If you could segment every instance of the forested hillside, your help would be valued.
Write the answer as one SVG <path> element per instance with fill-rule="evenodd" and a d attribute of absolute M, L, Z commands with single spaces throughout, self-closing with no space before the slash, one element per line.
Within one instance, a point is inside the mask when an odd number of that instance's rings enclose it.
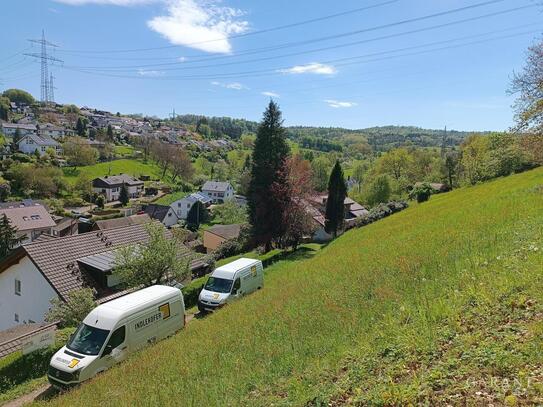
<path fill-rule="evenodd" d="M 341 151 L 344 145 L 366 140 L 374 151 L 387 151 L 391 149 L 404 146 L 427 147 L 458 146 L 471 132 L 451 130 L 451 131 L 426 129 L 410 126 L 393 126 L 375 127 L 363 129 L 351 129 L 332 127 L 316 127 L 292 126 L 287 128 L 287 135 L 291 140 L 299 142 L 302 147 L 326 152 L 333 151 Z M 184 125 L 194 131 L 213 138 L 228 137 L 238 140 L 245 133 L 255 133 L 259 123 L 243 119 L 236 119 L 228 117 L 210 117 L 188 114 L 176 116 L 174 121 Z"/>

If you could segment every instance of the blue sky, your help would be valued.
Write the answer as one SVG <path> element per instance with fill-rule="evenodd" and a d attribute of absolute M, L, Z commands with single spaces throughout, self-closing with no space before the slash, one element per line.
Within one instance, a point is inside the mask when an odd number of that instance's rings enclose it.
<path fill-rule="evenodd" d="M 238 117 L 258 120 L 270 96 L 279 101 L 287 125 L 310 125 L 358 128 L 382 125 L 413 125 L 428 128 L 447 128 L 462 130 L 504 130 L 512 124 L 512 98 L 506 94 L 512 73 L 522 68 L 528 47 L 542 36 L 542 7 L 532 0 L 370 0 L 366 1 L 282 0 L 269 1 L 223 0 L 20 0 L 6 2 L 3 8 L 3 31 L 7 36 L 0 49 L 0 89 L 15 87 L 26 89 L 39 98 L 40 64 L 22 53 L 39 52 L 39 48 L 26 40 L 40 37 L 43 27 L 47 39 L 58 45 L 52 54 L 65 62 L 55 64 L 50 68 L 55 77 L 55 97 L 58 102 L 89 106 L 127 113 L 141 113 L 165 117 L 175 108 L 176 112 Z"/>

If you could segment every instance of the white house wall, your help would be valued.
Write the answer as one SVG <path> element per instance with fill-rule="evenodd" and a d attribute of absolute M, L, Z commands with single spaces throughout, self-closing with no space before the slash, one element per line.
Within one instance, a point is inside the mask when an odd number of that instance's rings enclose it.
<path fill-rule="evenodd" d="M 0 330 L 4 330 L 15 326 L 19 324 L 34 322 L 43 322 L 45 314 L 49 310 L 51 299 L 59 297 L 47 281 L 31 261 L 27 255 L 19 263 L 12 266 L 0 274 Z M 15 294 L 15 279 L 21 280 L 21 296 Z M 18 315 L 19 322 L 15 322 L 15 314 Z"/>

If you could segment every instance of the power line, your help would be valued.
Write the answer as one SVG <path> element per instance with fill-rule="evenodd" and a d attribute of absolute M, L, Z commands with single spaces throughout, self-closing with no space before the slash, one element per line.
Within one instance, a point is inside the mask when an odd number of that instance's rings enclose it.
<path fill-rule="evenodd" d="M 345 62 L 360 59 L 365 59 L 390 54 L 407 51 L 459 41 L 483 36 L 498 32 L 502 32 L 505 30 L 499 30 L 488 33 L 466 36 L 452 39 L 434 42 L 375 53 L 329 60 L 321 62 L 327 64 L 336 63 L 336 66 L 344 66 L 362 63 L 372 62 L 405 56 L 424 54 L 430 52 L 456 48 L 463 46 L 471 45 L 529 34 L 539 32 L 539 30 L 534 30 L 483 40 L 461 44 L 446 46 L 431 50 L 426 50 L 395 56 L 389 56 L 378 58 L 374 58 L 367 61 L 351 62 Z M 255 77 L 283 74 L 289 67 L 281 67 L 270 69 L 248 71 L 232 73 L 209 75 L 195 75 L 163 77 L 147 77 L 123 75 L 96 72 L 73 68 L 63 67 L 66 69 L 101 76 L 134 79 L 171 80 L 190 80 L 199 79 L 203 80 L 224 79 Z"/>
<path fill-rule="evenodd" d="M 322 21 L 360 12 L 384 6 L 398 2 L 400 0 L 390 0 L 372 5 L 324 16 L 298 22 L 250 32 L 237 34 L 229 36 L 227 39 L 243 38 L 246 37 L 296 27 Z M 172 45 L 168 46 L 133 49 L 109 50 L 105 51 L 91 50 L 65 50 L 62 52 L 71 53 L 69 52 L 86 53 L 121 53 L 168 49 L 180 47 L 182 45 Z M 183 45 L 186 46 L 191 46 L 220 41 L 224 41 L 224 38 L 219 38 L 208 40 L 195 42 Z M 504 1 L 505 0 L 496 0 L 493 2 Z"/>
<path fill-rule="evenodd" d="M 397 22 L 349 32 L 320 38 L 312 41 L 320 41 L 354 35 L 375 30 L 397 26 L 442 16 L 482 7 L 503 2 L 508 0 L 490 0 L 458 8 L 410 19 L 402 20 Z M 104 51 L 70 50 L 63 50 L 60 52 L 85 53 L 116 53 L 139 52 L 157 50 L 168 49 L 180 47 L 180 45 L 170 45 L 170 46 L 130 49 L 108 50 Z M 231 36 L 227 39 L 238 38 L 241 36 L 248 36 L 253 34 L 251 33 L 245 33 Z M 202 43 L 204 42 L 195 42 L 183 45 L 188 47 Z M 268 32 L 274 30 L 274 28 L 266 30 Z M 282 26 L 278 28 L 275 29 L 282 29 Z M 219 41 L 217 40 L 208 40 L 211 41 Z M 305 24 L 302 22 L 298 24 Z"/>
<path fill-rule="evenodd" d="M 175 71 L 192 69 L 213 68 L 220 66 L 226 66 L 244 64 L 294 56 L 341 48 L 389 39 L 428 31 L 474 21 L 525 9 L 533 7 L 533 5 L 528 5 L 517 7 L 500 11 L 454 21 L 427 27 L 367 39 L 324 47 L 292 53 L 247 60 L 230 62 L 208 65 L 186 66 L 175 68 L 161 68 L 164 66 L 177 65 L 178 63 L 143 65 L 117 66 L 91 66 L 87 67 L 83 66 L 70 66 L 70 68 L 77 68 L 90 70 L 107 71 L 131 71 L 134 69 L 155 68 L 159 68 L 163 71 Z M 530 25 L 524 25 L 520 27 L 525 27 Z M 196 63 L 201 61 L 192 61 Z"/>

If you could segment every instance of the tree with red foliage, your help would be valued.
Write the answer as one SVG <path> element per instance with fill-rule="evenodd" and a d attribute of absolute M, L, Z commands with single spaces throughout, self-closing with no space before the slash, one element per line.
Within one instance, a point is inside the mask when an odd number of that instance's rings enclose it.
<path fill-rule="evenodd" d="M 274 200 L 282 202 L 283 209 L 280 228 L 284 233 L 275 239 L 277 245 L 282 248 L 292 247 L 295 251 L 303 238 L 312 234 L 315 230 L 315 223 L 307 210 L 309 198 L 313 192 L 312 187 L 313 181 L 310 163 L 302 158 L 298 155 L 286 158 L 284 166 L 280 169 L 281 175 L 279 178 L 287 181 L 280 183 L 274 183 L 272 187 L 272 193 Z"/>

